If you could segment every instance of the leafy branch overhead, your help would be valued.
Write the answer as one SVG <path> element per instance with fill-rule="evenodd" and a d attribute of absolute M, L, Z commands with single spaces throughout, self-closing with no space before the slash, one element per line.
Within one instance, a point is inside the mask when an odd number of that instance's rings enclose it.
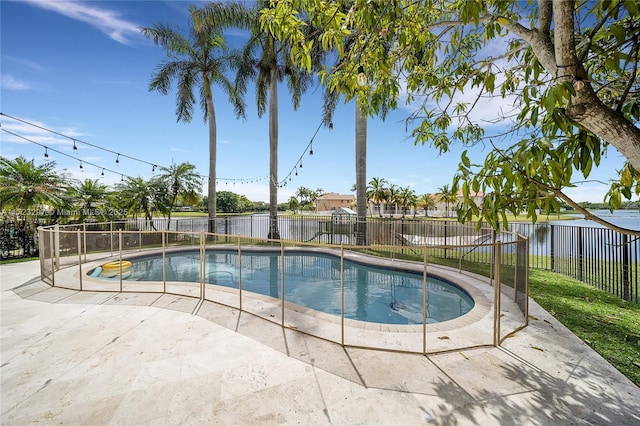
<path fill-rule="evenodd" d="M 462 189 L 466 197 L 460 211 L 460 219 L 470 219 L 474 213 L 495 225 L 505 221 L 500 211 L 525 212 L 534 219 L 538 208 L 553 209 L 562 200 L 581 209 L 564 194 L 563 189 L 575 185 L 574 171 L 586 180 L 611 144 L 629 161 L 611 184 L 606 200 L 613 209 L 640 192 L 640 81 L 638 77 L 638 52 L 640 48 L 640 5 L 634 1 L 607 1 L 581 2 L 545 0 L 516 2 L 504 0 L 470 1 L 427 0 L 418 2 L 408 0 L 370 1 L 280 0 L 260 12 L 262 29 L 290 42 L 292 57 L 297 65 L 311 70 L 310 59 L 314 39 L 325 50 L 335 51 L 341 59 L 338 67 L 325 67 L 318 74 L 328 89 L 342 95 L 348 100 L 356 97 L 370 115 L 378 114 L 386 107 L 396 108 L 404 102 L 415 109 L 406 123 L 416 143 L 430 143 L 441 153 L 447 152 L 455 142 L 468 146 L 489 140 L 494 147 L 483 164 L 473 165 L 463 158 L 453 184 Z M 489 122 L 478 118 L 479 105 L 488 98 L 502 98 L 511 108 Z M 373 85 L 363 88 L 357 84 L 357 70 L 362 66 Z M 469 196 L 470 192 L 484 192 L 487 196 L 480 210 Z M 323 30 L 312 38 L 304 35 L 307 24 Z M 502 135 L 488 134 L 489 124 L 501 127 Z M 516 143 L 506 148 L 502 140 L 507 133 Z"/>

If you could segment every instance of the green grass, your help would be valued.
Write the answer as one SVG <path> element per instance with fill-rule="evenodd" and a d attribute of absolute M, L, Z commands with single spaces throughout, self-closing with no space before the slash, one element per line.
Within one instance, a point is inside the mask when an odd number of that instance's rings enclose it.
<path fill-rule="evenodd" d="M 12 258 L 8 259 L 0 260 L 0 265 L 3 264 L 20 263 L 40 259 L 37 257 L 27 257 L 25 258 Z"/>
<path fill-rule="evenodd" d="M 634 383 L 640 387 L 640 305 L 627 302 L 606 292 L 556 273 L 546 271 L 530 270 L 530 294 L 533 299 Z"/>

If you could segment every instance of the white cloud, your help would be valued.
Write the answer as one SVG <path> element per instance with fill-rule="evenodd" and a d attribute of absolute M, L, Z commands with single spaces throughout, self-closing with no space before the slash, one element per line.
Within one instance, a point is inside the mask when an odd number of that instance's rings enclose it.
<path fill-rule="evenodd" d="M 3 60 L 5 60 L 16 64 L 28 69 L 32 71 L 40 72 L 44 72 L 45 68 L 38 63 L 31 60 L 12 56 L 8 55 L 3 56 Z"/>
<path fill-rule="evenodd" d="M 78 2 L 63 0 L 54 1 L 48 0 L 27 0 L 26 2 L 34 6 L 53 11 L 72 19 L 86 23 L 96 28 L 117 42 L 124 44 L 128 44 L 130 37 L 134 35 L 141 35 L 137 25 L 121 18 L 119 13 L 109 10 Z"/>
<path fill-rule="evenodd" d="M 2 75 L 0 78 L 0 87 L 6 90 L 21 91 L 28 90 L 32 88 L 27 82 L 17 79 L 10 75 Z"/>

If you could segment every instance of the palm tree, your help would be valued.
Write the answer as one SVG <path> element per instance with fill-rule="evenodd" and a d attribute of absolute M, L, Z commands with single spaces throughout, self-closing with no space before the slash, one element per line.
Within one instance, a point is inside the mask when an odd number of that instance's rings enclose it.
<path fill-rule="evenodd" d="M 157 185 L 158 181 L 153 179 L 147 182 L 143 178 L 139 177 L 134 178 L 128 177 L 125 182 L 116 185 L 114 195 L 116 202 L 121 208 L 126 209 L 128 214 L 135 216 L 139 213 L 143 214 L 149 228 L 156 229 L 153 223 L 152 209 L 157 205 L 163 204 L 164 197 L 162 196 L 160 187 Z"/>
<path fill-rule="evenodd" d="M 392 184 L 387 188 L 385 196 L 385 200 L 387 207 L 393 206 L 393 209 L 389 212 L 390 218 L 396 213 L 397 209 L 397 205 L 399 202 L 399 190 L 396 184 Z"/>
<path fill-rule="evenodd" d="M 367 190 L 367 197 L 374 203 L 378 206 L 379 217 L 382 217 L 382 210 L 381 203 L 384 201 L 388 182 L 383 178 L 379 178 L 375 177 L 370 180 Z"/>
<path fill-rule="evenodd" d="M 173 163 L 167 168 L 162 168 L 162 173 L 156 177 L 159 186 L 165 190 L 166 196 L 166 204 L 165 208 L 168 214 L 167 229 L 170 229 L 171 213 L 175 207 L 179 196 L 182 196 L 193 199 L 199 191 L 202 185 L 202 176 L 196 172 L 196 166 L 188 162 L 177 164 Z"/>
<path fill-rule="evenodd" d="M 422 195 L 421 195 L 418 200 L 418 207 L 423 208 L 425 213 L 425 217 L 428 217 L 428 212 L 429 210 L 434 208 L 436 203 L 432 194 L 427 193 Z"/>
<path fill-rule="evenodd" d="M 17 222 L 22 216 L 26 219 L 24 224 L 35 231 L 35 222 L 38 216 L 49 208 L 58 208 L 69 204 L 68 192 L 69 188 L 67 181 L 68 175 L 55 170 L 55 162 L 51 161 L 38 166 L 34 165 L 34 160 L 28 160 L 22 156 L 12 159 L 1 156 L 0 161 L 0 204 L 3 214 L 13 215 Z"/>
<path fill-rule="evenodd" d="M 240 5 L 227 3 L 210 3 L 203 10 L 193 6 L 189 8 L 190 15 L 189 32 L 186 36 L 170 26 L 161 24 L 140 28 L 141 32 L 156 44 L 162 46 L 171 60 L 158 66 L 151 79 L 149 91 L 155 90 L 165 95 L 169 93 L 173 80 L 177 86 L 177 121 L 191 122 L 195 100 L 194 91 L 197 86 L 200 97 L 200 104 L 204 112 L 204 120 L 209 124 L 209 158 L 208 201 L 209 231 L 215 231 L 216 205 L 216 156 L 217 130 L 212 88 L 213 84 L 220 85 L 232 103 L 238 116 L 244 116 L 244 106 L 233 85 L 224 73 L 236 63 L 237 58 L 233 55 L 226 55 L 226 45 L 221 33 L 226 27 L 241 26 L 247 22 L 246 9 Z"/>
<path fill-rule="evenodd" d="M 313 75 L 296 67 L 291 60 L 289 45 L 279 41 L 270 33 L 260 28 L 258 21 L 259 10 L 269 6 L 269 1 L 262 0 L 257 2 L 251 14 L 254 23 L 251 27 L 250 39 L 242 50 L 242 57 L 236 78 L 236 87 L 239 93 L 246 94 L 247 82 L 252 79 L 256 79 L 256 101 L 259 118 L 268 111 L 269 131 L 270 163 L 269 184 L 270 191 L 269 204 L 270 224 L 267 238 L 280 239 L 277 218 L 278 164 L 278 84 L 286 79 L 291 96 L 294 109 L 298 108 L 302 94 L 306 91 L 313 80 Z"/>
<path fill-rule="evenodd" d="M 300 204 L 298 200 L 295 196 L 291 196 L 289 199 L 288 204 L 288 208 L 293 211 L 294 215 L 295 214 Z"/>
<path fill-rule="evenodd" d="M 95 208 L 102 206 L 106 203 L 109 192 L 107 185 L 101 184 L 98 179 L 87 179 L 77 183 L 73 188 L 72 195 L 75 202 L 79 208 L 78 218 L 81 222 L 85 221 L 87 217 L 91 217 L 95 220 L 102 221 L 110 220 L 112 218 L 106 209 Z"/>
<path fill-rule="evenodd" d="M 356 174 L 356 205 L 357 209 L 356 224 L 356 245 L 366 245 L 366 211 L 367 207 L 366 184 L 366 159 L 367 131 L 367 117 L 363 111 L 361 106 L 356 99 L 355 116 L 355 152 Z"/>
<path fill-rule="evenodd" d="M 457 203 L 458 199 L 455 193 L 455 189 L 449 187 L 449 185 L 444 185 L 438 189 L 440 192 L 434 195 L 435 201 L 439 203 L 445 203 L 445 217 L 449 217 L 449 203 Z"/>
<path fill-rule="evenodd" d="M 411 206 L 414 202 L 415 197 L 415 191 L 414 191 L 407 187 L 399 188 L 398 193 L 397 199 L 402 211 L 402 215 L 403 219 L 406 215 L 407 208 Z"/>

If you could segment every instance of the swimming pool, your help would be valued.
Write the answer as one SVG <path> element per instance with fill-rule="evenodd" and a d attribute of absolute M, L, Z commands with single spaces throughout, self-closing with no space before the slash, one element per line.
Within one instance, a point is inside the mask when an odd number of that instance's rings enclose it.
<path fill-rule="evenodd" d="M 284 269 L 284 297 L 287 301 L 319 311 L 341 316 L 341 271 L 340 258 L 327 254 L 298 251 L 285 253 L 283 262 L 279 251 L 253 251 L 243 250 L 241 257 L 236 250 L 212 250 L 206 252 L 204 279 L 205 283 L 238 289 L 242 282 L 242 290 L 281 299 L 282 275 Z M 368 265 L 344 259 L 344 300 L 345 318 L 368 322 L 390 324 L 423 324 L 423 274 Z M 464 290 L 445 280 L 430 275 L 427 280 L 427 323 L 444 322 L 464 315 L 474 307 L 474 301 Z M 166 254 L 166 281 L 200 282 L 200 256 L 198 251 L 183 251 Z M 131 263 L 123 277 L 123 281 L 163 281 L 163 259 L 161 254 L 130 259 Z M 118 276 L 104 279 L 120 279 Z"/>

